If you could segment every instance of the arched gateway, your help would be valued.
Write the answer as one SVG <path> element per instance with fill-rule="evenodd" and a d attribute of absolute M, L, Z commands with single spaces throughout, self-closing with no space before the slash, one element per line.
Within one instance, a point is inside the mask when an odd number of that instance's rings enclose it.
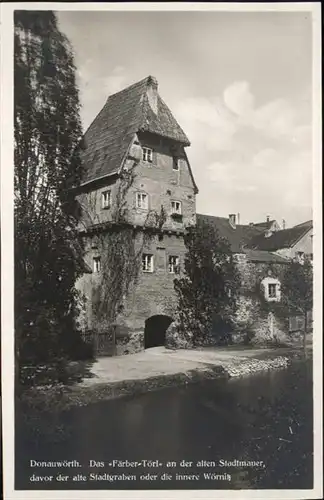
<path fill-rule="evenodd" d="M 166 331 L 172 321 L 171 317 L 164 315 L 156 315 L 152 316 L 145 321 L 144 342 L 144 349 L 160 346 L 164 346 L 165 344 Z"/>

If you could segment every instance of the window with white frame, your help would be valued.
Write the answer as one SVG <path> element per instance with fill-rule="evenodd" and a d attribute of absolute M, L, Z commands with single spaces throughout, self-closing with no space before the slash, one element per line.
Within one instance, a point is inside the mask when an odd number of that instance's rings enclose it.
<path fill-rule="evenodd" d="M 262 280 L 262 284 L 266 301 L 279 302 L 281 299 L 281 285 L 279 280 L 275 278 L 271 277 L 268 277 Z"/>
<path fill-rule="evenodd" d="M 153 159 L 153 151 L 152 149 L 147 147 L 143 147 L 142 150 L 142 158 L 144 162 L 152 163 Z"/>
<path fill-rule="evenodd" d="M 179 274 L 180 270 L 179 265 L 179 256 L 171 255 L 169 257 L 169 273 L 175 274 Z"/>
<path fill-rule="evenodd" d="M 151 254 L 143 254 L 142 257 L 142 268 L 143 272 L 153 272 L 153 255 Z"/>
<path fill-rule="evenodd" d="M 136 208 L 144 209 L 147 210 L 148 208 L 148 195 L 145 193 L 140 192 L 136 193 Z"/>
<path fill-rule="evenodd" d="M 99 273 L 101 269 L 101 260 L 100 256 L 97 256 L 93 258 L 93 269 L 94 273 Z"/>
<path fill-rule="evenodd" d="M 179 214 L 179 216 L 182 212 L 181 202 L 179 201 L 171 201 L 171 213 L 174 214 Z"/>
<path fill-rule="evenodd" d="M 102 192 L 102 208 L 105 209 L 110 208 L 111 204 L 111 191 L 109 190 Z"/>

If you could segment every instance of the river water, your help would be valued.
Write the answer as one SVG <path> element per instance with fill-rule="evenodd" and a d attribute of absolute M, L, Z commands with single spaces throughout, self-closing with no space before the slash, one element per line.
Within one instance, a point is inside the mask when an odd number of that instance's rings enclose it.
<path fill-rule="evenodd" d="M 25 424 L 16 421 L 16 489 L 236 489 L 247 488 L 270 489 L 301 489 L 313 487 L 312 398 L 312 361 L 295 363 L 288 368 L 238 379 L 206 381 L 93 404 L 87 407 L 74 408 L 56 417 L 56 433 L 52 435 L 33 437 Z M 31 460 L 47 462 L 57 460 L 75 461 L 67 467 L 56 468 L 33 466 Z M 233 460 L 263 462 L 252 466 L 233 464 Z M 126 460 L 139 463 L 135 468 L 122 462 Z M 232 465 L 223 466 L 223 461 L 232 461 Z"/>

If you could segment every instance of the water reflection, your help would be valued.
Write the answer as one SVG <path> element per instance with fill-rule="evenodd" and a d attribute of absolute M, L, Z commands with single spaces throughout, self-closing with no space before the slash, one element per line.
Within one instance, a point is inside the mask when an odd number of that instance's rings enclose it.
<path fill-rule="evenodd" d="M 230 381 L 210 381 L 178 388 L 171 388 L 113 401 L 102 402 L 83 408 L 76 408 L 61 415 L 61 423 L 67 431 L 65 442 L 50 445 L 45 441 L 36 449 L 32 440 L 28 438 L 29 430 L 17 422 L 17 454 L 18 461 L 17 488 L 30 487 L 26 479 L 29 473 L 27 464 L 32 452 L 45 461 L 55 457 L 77 459 L 86 467 L 90 459 L 108 462 L 114 459 L 145 460 L 160 460 L 164 465 L 159 472 L 170 472 L 165 465 L 167 461 L 179 462 L 184 459 L 193 462 L 192 468 L 183 468 L 182 472 L 201 475 L 200 480 L 190 484 L 171 481 L 166 484 L 146 483 L 147 488 L 210 488 L 214 489 L 255 487 L 262 488 L 312 488 L 312 379 L 310 366 L 300 363 L 288 369 Z M 203 478 L 202 469 L 196 465 L 199 460 L 216 461 L 221 460 L 264 460 L 265 468 L 226 468 L 232 476 L 232 481 L 207 481 Z M 90 488 L 116 488 L 116 485 L 97 483 Z M 119 488 L 129 488 L 129 485 L 118 484 Z M 217 469 L 218 474 L 225 471 Z"/>

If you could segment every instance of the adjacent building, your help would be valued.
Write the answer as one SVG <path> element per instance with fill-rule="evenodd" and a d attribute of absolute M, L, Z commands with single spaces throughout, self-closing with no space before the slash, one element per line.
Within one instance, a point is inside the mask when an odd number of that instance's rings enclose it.
<path fill-rule="evenodd" d="M 266 233 L 257 235 L 249 241 L 248 246 L 253 249 L 264 251 L 270 251 L 288 259 L 296 259 L 302 263 L 306 256 L 312 259 L 313 252 L 312 248 L 313 248 L 312 240 L 313 236 L 313 226 L 312 219 L 303 223 L 287 229 L 277 230 L 270 230 Z"/>

